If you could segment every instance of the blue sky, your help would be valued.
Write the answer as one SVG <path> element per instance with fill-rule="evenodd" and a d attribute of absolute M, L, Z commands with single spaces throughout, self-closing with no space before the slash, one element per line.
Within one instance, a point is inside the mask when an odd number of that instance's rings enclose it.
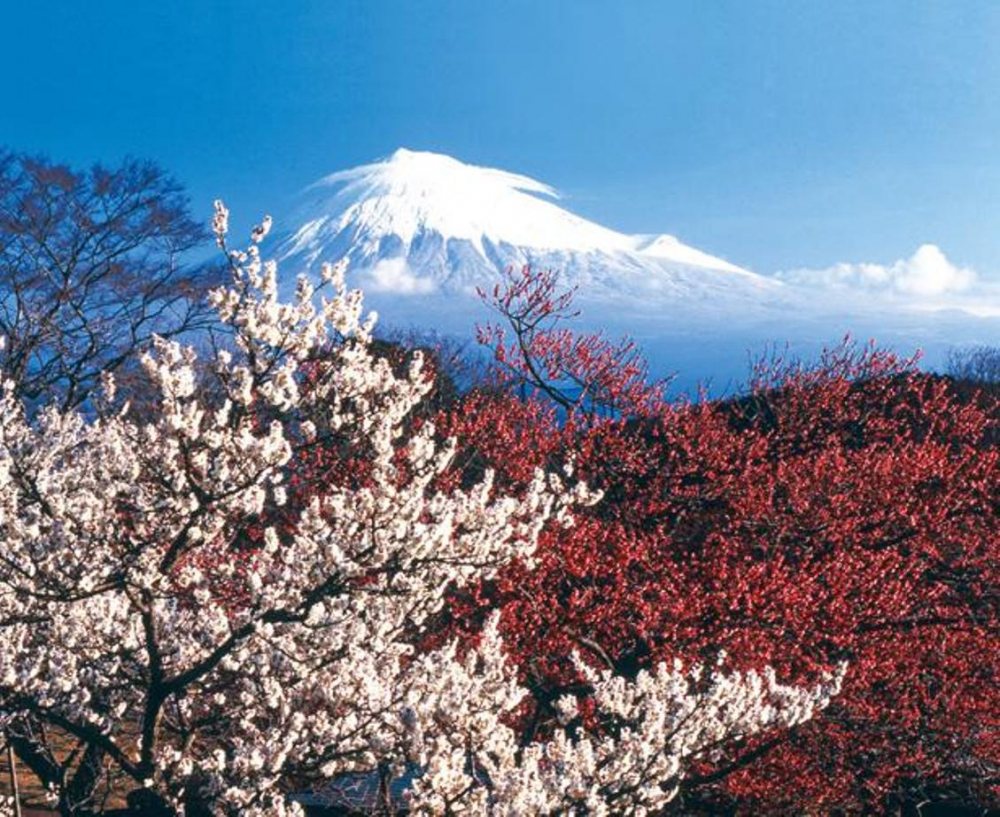
<path fill-rule="evenodd" d="M 297 190 L 323 174 L 389 154 L 398 146 L 444 152 L 466 161 L 528 173 L 563 190 L 570 209 L 627 232 L 673 232 L 684 240 L 761 272 L 846 261 L 892 262 L 933 241 L 955 261 L 992 278 L 1000 272 L 1000 7 L 997 2 L 871 2 L 571 1 L 366 0 L 362 2 L 34 2 L 6 3 L 0 61 L 7 89 L 0 114 L 0 143 L 78 163 L 137 155 L 156 159 L 189 186 L 196 209 L 207 214 L 211 198 L 222 195 L 246 224 L 264 210 L 279 211 Z"/>

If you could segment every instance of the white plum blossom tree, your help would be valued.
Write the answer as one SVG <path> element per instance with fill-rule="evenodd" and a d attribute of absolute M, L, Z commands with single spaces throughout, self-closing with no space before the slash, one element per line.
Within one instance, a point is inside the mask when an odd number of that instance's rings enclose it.
<path fill-rule="evenodd" d="M 593 669 L 576 657 L 577 667 L 588 681 L 602 721 L 602 734 L 591 734 L 579 728 L 577 699 L 569 694 L 556 702 L 565 731 L 557 731 L 550 740 L 522 747 L 504 718 L 527 693 L 514 682 L 505 664 L 495 616 L 487 623 L 478 653 L 446 663 L 446 674 L 431 656 L 424 657 L 426 680 L 419 686 L 420 700 L 413 700 L 415 758 L 426 773 L 414 780 L 407 802 L 419 813 L 437 814 L 454 812 L 491 813 L 500 815 L 657 813 L 678 794 L 688 762 L 723 748 L 727 742 L 771 728 L 791 727 L 803 722 L 838 692 L 846 667 L 842 666 L 812 689 L 781 685 L 772 670 L 724 675 L 707 673 L 703 668 L 661 664 L 652 671 L 641 670 L 634 681 Z"/>
<path fill-rule="evenodd" d="M 233 283 L 210 298 L 232 341 L 205 363 L 191 348 L 160 340 L 142 363 L 158 397 L 146 412 L 131 408 L 106 375 L 101 410 L 89 416 L 48 406 L 30 418 L 7 384 L 0 401 L 0 724 L 66 815 L 98 806 L 98 781 L 111 774 L 144 793 L 135 800 L 151 811 L 256 815 L 297 813 L 289 789 L 357 771 L 377 771 L 385 780 L 416 768 L 406 801 L 415 813 L 604 813 L 656 809 L 674 796 L 688 761 L 735 737 L 803 721 L 837 692 L 840 673 L 811 688 L 782 687 L 769 671 L 715 678 L 697 668 L 661 667 L 630 681 L 585 669 L 604 720 L 598 733 L 580 728 L 572 698 L 560 702 L 567 728 L 548 741 L 521 748 L 506 721 L 524 694 L 504 659 L 495 619 L 487 625 L 478 649 L 419 651 L 414 637 L 442 607 L 447 589 L 491 574 L 514 557 L 530 561 L 543 525 L 571 523 L 570 506 L 599 500 L 571 475 L 539 472 L 524 495 L 502 495 L 488 473 L 472 487 L 441 490 L 435 480 L 448 468 L 454 448 L 430 423 L 408 424 L 408 418 L 432 385 L 417 352 L 401 375 L 370 346 L 375 316 L 364 316 L 361 294 L 345 287 L 343 264 L 323 267 L 324 295 L 300 277 L 293 303 L 279 300 L 276 265 L 259 257 L 270 219 L 255 228 L 247 251 L 226 250 L 227 210 L 218 202 L 213 227 L 232 264 Z M 288 462 L 333 433 L 366 454 L 368 479 L 319 485 L 290 532 L 266 528 L 261 546 L 248 551 L 237 546 L 266 509 L 284 504 Z"/>

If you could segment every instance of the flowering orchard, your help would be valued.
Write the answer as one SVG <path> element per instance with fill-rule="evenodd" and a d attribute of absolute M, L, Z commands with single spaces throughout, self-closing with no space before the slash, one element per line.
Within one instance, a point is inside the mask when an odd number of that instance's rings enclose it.
<path fill-rule="evenodd" d="M 770 665 L 784 678 L 805 684 L 841 661 L 849 666 L 840 695 L 808 724 L 735 742 L 723 756 L 700 755 L 690 768 L 674 807 L 799 813 L 810 810 L 882 813 L 937 800 L 989 806 L 1000 801 L 1000 549 L 996 392 L 959 389 L 888 354 L 846 344 L 809 369 L 776 361 L 758 367 L 747 394 L 727 401 L 668 404 L 637 376 L 633 360 L 618 366 L 620 347 L 598 336 L 573 338 L 560 323 L 570 308 L 549 274 L 524 271 L 489 296 L 504 322 L 480 333 L 494 348 L 502 380 L 514 388 L 469 393 L 439 424 L 459 440 L 457 459 L 471 473 L 494 467 L 499 484 L 520 490 L 536 467 L 572 459 L 578 476 L 603 494 L 602 502 L 574 509 L 574 526 L 545 528 L 532 567 L 513 562 L 491 580 L 452 592 L 449 627 L 458 632 L 492 609 L 501 610 L 500 631 L 531 695 L 517 722 L 525 740 L 545 739 L 560 722 L 559 700 L 578 683 L 574 654 L 627 678 L 665 661 L 719 662 L 727 671 Z M 526 387 L 542 401 L 526 404 L 512 397 Z"/>
<path fill-rule="evenodd" d="M 740 545 L 719 533 L 717 558 L 691 544 L 648 573 L 671 581 L 658 587 L 633 577 L 634 568 L 671 542 L 631 531 L 647 501 L 651 530 L 671 516 L 665 479 L 695 504 L 729 490 L 730 472 L 719 471 L 720 486 L 691 487 L 673 463 L 651 482 L 640 473 L 665 444 L 659 435 L 624 435 L 613 478 L 598 473 L 597 447 L 614 444 L 611 424 L 534 460 L 484 454 L 473 469 L 466 458 L 480 421 L 451 412 L 437 424 L 415 411 L 433 386 L 430 369 L 416 352 L 401 366 L 376 353 L 360 293 L 346 289 L 343 266 L 324 267 L 322 293 L 300 278 L 293 302 L 279 301 L 276 265 L 259 257 L 267 219 L 243 252 L 226 248 L 227 210 L 218 203 L 213 229 L 232 266 L 232 284 L 210 295 L 218 323 L 207 358 L 173 341 L 158 340 L 142 361 L 150 393 L 118 393 L 110 374 L 92 412 L 64 411 L 52 403 L 29 415 L 6 382 L 0 410 L 0 728 L 64 815 L 99 809 L 108 786 L 119 786 L 144 813 L 286 814 L 301 810 L 288 794 L 359 770 L 377 775 L 386 800 L 392 780 L 415 768 L 405 801 L 413 813 L 643 813 L 662 809 L 680 793 L 686 777 L 734 758 L 731 748 L 799 729 L 853 678 L 851 643 L 827 649 L 794 643 L 788 628 L 729 639 L 731 654 L 698 654 L 718 633 L 702 626 L 709 607 L 743 597 L 733 588 L 682 591 L 699 604 L 679 619 L 677 588 L 687 580 L 746 586 L 753 575 L 711 576 L 710 560 L 726 571 Z M 499 614 L 478 607 L 456 628 L 459 598 L 480 598 L 488 587 L 502 598 Z M 551 717 L 526 732 L 542 684 L 557 677 L 565 685 L 544 698 Z M 629 667 L 615 665 L 638 641 L 649 644 L 651 659 Z M 745 567 L 779 583 L 786 557 Z M 749 455 L 725 447 L 712 454 L 711 470 Z M 626 500 L 602 497 L 603 486 L 620 490 L 632 480 L 637 494 Z M 805 514 L 817 525 L 838 517 L 833 497 L 828 509 Z M 517 582 L 539 603 L 506 603 Z M 777 612 L 746 607 L 748 621 L 776 621 Z M 790 483 L 786 514 L 809 501 Z M 761 538 L 764 551 L 784 552 L 776 533 Z M 592 630 L 593 639 L 569 640 L 575 626 Z M 713 447 L 696 434 L 688 444 Z M 918 466 L 937 474 L 936 460 Z"/>

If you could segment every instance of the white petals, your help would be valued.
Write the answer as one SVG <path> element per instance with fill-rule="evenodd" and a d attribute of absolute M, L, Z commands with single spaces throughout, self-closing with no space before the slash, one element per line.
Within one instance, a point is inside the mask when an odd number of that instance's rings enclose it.
<path fill-rule="evenodd" d="M 251 232 L 251 241 L 256 244 L 261 242 L 268 234 L 272 226 L 272 217 L 269 215 L 265 215 L 260 225 L 255 226 Z"/>
<path fill-rule="evenodd" d="M 216 238 L 217 243 L 220 247 L 224 246 L 225 237 L 228 231 L 229 216 L 229 212 L 221 200 L 216 200 L 213 205 L 214 209 L 214 213 L 211 226 L 212 231 Z"/>

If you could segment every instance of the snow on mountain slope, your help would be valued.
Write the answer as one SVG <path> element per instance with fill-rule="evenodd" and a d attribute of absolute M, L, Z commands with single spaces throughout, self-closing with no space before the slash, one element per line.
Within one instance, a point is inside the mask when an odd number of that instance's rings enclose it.
<path fill-rule="evenodd" d="M 289 220 L 295 231 L 284 234 L 277 255 L 307 269 L 321 262 L 348 256 L 367 289 L 400 295 L 471 292 L 478 286 L 491 286 L 502 268 L 526 264 L 559 270 L 566 286 L 577 286 L 590 298 L 633 295 L 658 300 L 691 297 L 699 300 L 778 292 L 782 285 L 681 243 L 672 236 L 627 235 L 588 221 L 556 205 L 557 192 L 541 182 L 511 172 L 468 165 L 444 155 L 400 149 L 383 161 L 332 174 L 308 188 L 298 209 Z"/>

